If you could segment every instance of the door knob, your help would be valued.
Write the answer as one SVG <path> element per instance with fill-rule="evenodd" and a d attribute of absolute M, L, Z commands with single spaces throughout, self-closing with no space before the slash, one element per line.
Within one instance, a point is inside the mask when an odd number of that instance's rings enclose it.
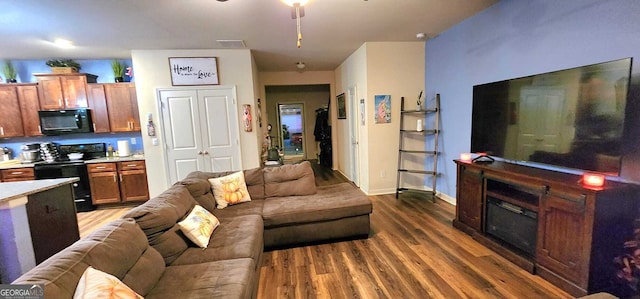
<path fill-rule="evenodd" d="M 208 155 L 209 154 L 208 151 L 204 151 L 204 155 Z"/>
<path fill-rule="evenodd" d="M 201 155 L 204 153 L 201 151 L 199 151 L 198 154 Z"/>

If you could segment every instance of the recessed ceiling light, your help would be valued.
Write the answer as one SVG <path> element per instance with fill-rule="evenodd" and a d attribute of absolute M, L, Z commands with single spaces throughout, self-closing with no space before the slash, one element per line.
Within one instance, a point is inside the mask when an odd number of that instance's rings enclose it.
<path fill-rule="evenodd" d="M 71 48 L 73 47 L 73 43 L 70 41 L 65 39 L 59 38 L 57 39 L 55 39 L 54 42 L 55 45 L 61 48 Z"/>

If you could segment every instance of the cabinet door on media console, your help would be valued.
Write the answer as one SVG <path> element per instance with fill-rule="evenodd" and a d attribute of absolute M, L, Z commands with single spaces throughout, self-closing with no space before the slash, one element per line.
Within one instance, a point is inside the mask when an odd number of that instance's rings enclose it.
<path fill-rule="evenodd" d="M 578 193 L 556 193 L 551 189 L 549 193 L 542 197 L 541 207 L 538 217 L 538 229 L 536 257 L 537 264 L 548 269 L 583 288 L 586 289 L 588 285 L 588 273 L 589 257 L 591 249 L 591 232 L 593 224 L 593 217 L 587 217 L 587 204 L 589 199 L 594 200 L 586 195 Z"/>
<path fill-rule="evenodd" d="M 483 182 L 481 170 L 467 167 L 463 165 L 459 165 L 458 170 L 458 177 L 457 200 L 456 206 L 458 221 L 477 231 L 482 231 L 482 226 L 481 218 L 482 212 L 482 200 Z"/>

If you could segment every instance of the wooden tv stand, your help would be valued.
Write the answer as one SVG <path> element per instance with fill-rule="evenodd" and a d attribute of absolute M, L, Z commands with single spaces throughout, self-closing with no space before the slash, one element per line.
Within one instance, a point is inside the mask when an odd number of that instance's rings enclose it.
<path fill-rule="evenodd" d="M 571 294 L 577 297 L 596 292 L 610 290 L 617 271 L 612 261 L 615 257 L 625 253 L 624 242 L 633 238 L 633 226 L 638 210 L 634 200 L 638 193 L 638 185 L 609 181 L 601 188 L 587 188 L 581 184 L 579 175 L 570 174 L 498 161 L 490 163 L 474 163 L 457 160 L 457 194 L 456 217 L 453 221 L 453 226 L 469 234 L 475 239 L 530 272 L 538 275 Z M 526 220 L 529 231 L 526 227 L 503 225 L 503 229 L 522 229 L 523 239 L 533 240 L 532 247 L 521 246 L 494 235 L 496 212 L 488 218 L 488 205 L 494 205 L 498 201 L 511 210 L 527 211 L 522 214 L 512 213 L 518 217 L 528 214 L 528 218 L 513 218 L 517 220 Z M 498 222 L 507 223 L 504 216 Z M 491 225 L 486 224 L 490 219 Z"/>

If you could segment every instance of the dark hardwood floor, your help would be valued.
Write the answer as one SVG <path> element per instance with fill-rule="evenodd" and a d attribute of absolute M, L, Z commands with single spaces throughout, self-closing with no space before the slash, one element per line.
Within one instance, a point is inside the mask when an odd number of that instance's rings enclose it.
<path fill-rule="evenodd" d="M 526 272 L 477 242 L 467 235 L 453 228 L 451 222 L 455 215 L 455 207 L 441 200 L 434 202 L 417 194 L 404 194 L 395 200 L 395 194 L 370 196 L 373 203 L 373 212 L 371 216 L 371 233 L 369 238 L 276 250 L 265 252 L 261 269 L 258 297 L 262 299 L 283 298 L 573 298 L 539 277 Z M 130 208 L 121 208 L 78 214 L 82 236 Z M 329 185 L 346 181 L 339 173 L 323 167 L 312 161 L 318 185 Z"/>

